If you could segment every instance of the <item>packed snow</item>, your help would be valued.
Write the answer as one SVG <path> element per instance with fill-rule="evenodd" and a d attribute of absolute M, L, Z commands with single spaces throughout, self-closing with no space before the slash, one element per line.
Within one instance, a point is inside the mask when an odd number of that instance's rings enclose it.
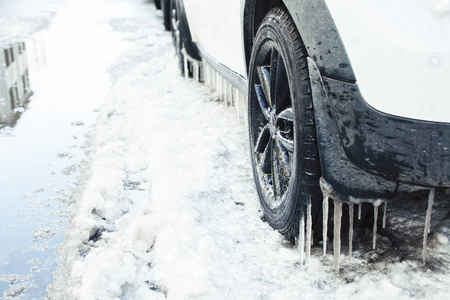
<path fill-rule="evenodd" d="M 72 197 L 75 201 L 63 244 L 58 253 L 59 266 L 47 298 L 54 299 L 357 299 L 447 299 L 450 295 L 450 232 L 448 219 L 434 215 L 428 245 L 427 264 L 422 266 L 422 235 L 412 236 L 404 249 L 395 247 L 391 237 L 378 235 L 377 249 L 372 249 L 372 232 L 368 229 L 352 242 L 353 254 L 348 256 L 349 247 L 340 240 L 335 241 L 336 249 L 341 248 L 340 260 L 336 262 L 331 245 L 322 250 L 323 242 L 314 240 L 309 259 L 303 264 L 303 253 L 263 222 L 252 177 L 246 124 L 235 116 L 235 111 L 219 101 L 217 92 L 194 80 L 181 77 L 170 34 L 163 29 L 161 12 L 156 10 L 152 2 L 141 0 L 69 0 L 64 15 L 68 22 L 82 15 L 88 16 L 93 30 L 100 28 L 108 35 L 121 38 L 122 53 L 109 68 L 111 87 L 99 111 L 96 125 L 87 138 L 84 148 L 87 157 L 81 165 L 73 166 L 82 173 Z M 418 209 L 407 216 L 403 207 L 388 206 L 387 226 L 398 226 L 404 234 L 423 232 L 427 202 L 426 198 L 405 204 Z M 3 295 L 5 299 L 19 296 L 25 287 L 13 284 Z M 436 191 L 435 206 L 438 210 L 450 195 Z M 304 235 L 310 236 L 310 229 L 303 227 Z M 36 236 L 49 233 L 45 229 Z M 340 265 L 336 274 L 334 267 Z"/>

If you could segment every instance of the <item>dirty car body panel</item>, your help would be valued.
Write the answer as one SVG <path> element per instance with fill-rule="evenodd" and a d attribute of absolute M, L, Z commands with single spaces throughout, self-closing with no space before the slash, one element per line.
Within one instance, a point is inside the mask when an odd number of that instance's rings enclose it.
<path fill-rule="evenodd" d="M 248 68 L 253 39 L 264 15 L 271 8 L 284 5 L 293 19 L 307 50 L 322 173 L 323 178 L 330 183 L 343 201 L 358 202 L 373 198 L 393 199 L 403 192 L 440 187 L 450 187 L 450 117 L 448 113 L 450 85 L 445 82 L 450 76 L 450 35 L 441 33 L 450 28 L 450 7 L 440 6 L 439 1 L 399 1 L 393 1 L 282 0 L 257 1 L 253 0 L 176 0 L 184 7 L 192 41 L 199 50 L 199 54 L 242 91 L 247 93 Z M 408 26 L 418 19 L 423 22 L 424 26 Z"/>

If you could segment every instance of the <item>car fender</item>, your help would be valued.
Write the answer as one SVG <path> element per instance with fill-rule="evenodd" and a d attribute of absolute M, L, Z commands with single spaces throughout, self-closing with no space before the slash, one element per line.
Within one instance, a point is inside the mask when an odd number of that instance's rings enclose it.
<path fill-rule="evenodd" d="M 322 75 L 331 78 L 351 82 L 355 82 L 356 79 L 348 56 L 333 19 L 324 1 L 322 0 L 305 0 L 301 1 L 291 0 L 285 0 L 283 1 L 291 15 L 298 29 L 307 49 L 308 54 L 312 58 Z"/>
<path fill-rule="evenodd" d="M 450 85 L 445 81 L 450 75 L 450 8 L 450 1 L 436 0 L 400 0 L 396 1 L 384 0 L 368 0 L 364 1 L 350 0 L 325 0 L 326 4 L 332 16 L 342 41 L 349 56 L 358 86 L 366 102 L 375 109 L 389 114 L 408 118 L 440 122 L 450 122 L 450 116 L 448 112 L 450 108 Z"/>

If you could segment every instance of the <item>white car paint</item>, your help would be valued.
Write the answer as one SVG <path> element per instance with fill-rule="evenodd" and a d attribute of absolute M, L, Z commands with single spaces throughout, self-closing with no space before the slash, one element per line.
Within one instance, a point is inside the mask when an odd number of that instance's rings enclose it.
<path fill-rule="evenodd" d="M 362 94 L 367 103 L 377 110 L 390 114 L 409 118 L 442 122 L 450 122 L 450 86 L 447 82 L 450 77 L 450 0 L 364 0 L 325 0 L 338 29 L 348 54 Z M 243 0 L 183 0 L 192 36 L 197 45 L 219 62 L 245 77 L 246 73 L 243 39 Z"/>
<path fill-rule="evenodd" d="M 395 1 L 387 0 L 326 0 L 327 5 L 339 31 L 354 70 L 359 87 L 365 100 L 374 108 L 387 113 L 410 118 L 450 123 L 450 0 L 399 0 Z"/>
<path fill-rule="evenodd" d="M 183 0 L 190 29 L 193 41 L 203 50 L 216 60 L 230 69 L 246 78 L 246 70 L 243 40 L 243 14 L 244 0 L 216 0 L 212 1 L 204 0 Z"/>

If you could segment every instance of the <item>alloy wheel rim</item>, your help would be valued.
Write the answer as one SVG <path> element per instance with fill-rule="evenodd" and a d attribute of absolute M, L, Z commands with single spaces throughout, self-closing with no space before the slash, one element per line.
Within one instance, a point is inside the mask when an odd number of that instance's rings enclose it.
<path fill-rule="evenodd" d="M 295 148 L 295 121 L 287 72 L 283 58 L 275 43 L 271 40 L 266 40 L 259 50 L 255 63 L 252 86 L 253 90 L 252 111 L 253 151 L 259 181 L 262 188 L 263 195 L 268 205 L 273 209 L 282 205 L 288 193 L 291 179 Z"/>

